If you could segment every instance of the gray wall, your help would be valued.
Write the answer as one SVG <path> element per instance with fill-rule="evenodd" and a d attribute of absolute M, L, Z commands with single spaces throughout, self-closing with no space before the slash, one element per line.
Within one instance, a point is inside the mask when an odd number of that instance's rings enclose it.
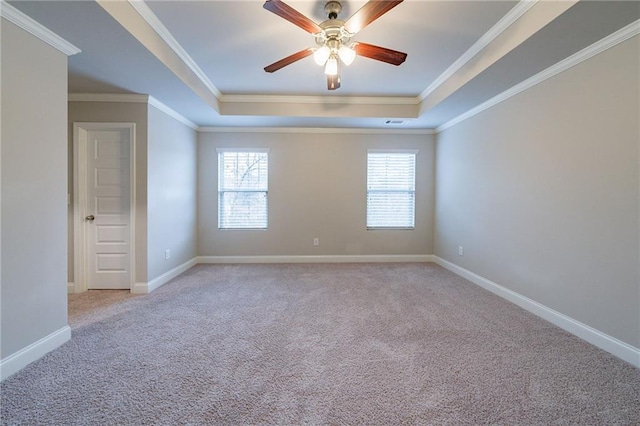
<path fill-rule="evenodd" d="M 147 208 L 148 214 L 147 223 L 148 253 L 147 258 L 148 270 L 147 277 L 149 281 L 176 267 L 196 257 L 196 221 L 197 217 L 196 202 L 197 175 L 196 170 L 197 132 L 152 106 L 148 106 L 148 153 Z M 165 249 L 170 249 L 170 259 L 165 259 Z"/>
<path fill-rule="evenodd" d="M 326 133 L 238 133 L 200 133 L 198 153 L 199 186 L 198 191 L 199 215 L 198 226 L 199 256 L 293 255 L 431 255 L 433 241 L 434 139 L 431 135 L 352 134 Z M 269 148 L 269 225 L 267 231 L 217 230 L 217 157 L 216 148 L 241 147 Z M 417 162 L 416 230 L 366 230 L 366 175 L 367 149 L 394 148 L 418 149 Z M 320 238 L 320 245 L 315 248 L 312 244 L 314 236 Z"/>
<path fill-rule="evenodd" d="M 67 325 L 66 267 L 67 239 L 66 235 L 67 149 L 67 56 L 5 20 L 1 21 L 1 54 L 1 145 L 1 324 L 0 355 L 3 359 Z"/>
<path fill-rule="evenodd" d="M 148 107 L 147 103 L 97 102 L 68 102 L 69 130 L 68 146 L 69 176 L 68 189 L 72 202 L 68 210 L 68 235 L 69 239 L 68 262 L 68 280 L 73 283 L 73 202 L 75 198 L 73 192 L 73 122 L 132 122 L 136 124 L 136 201 L 136 213 L 135 268 L 136 282 L 147 282 L 147 139 Z"/>
<path fill-rule="evenodd" d="M 443 258 L 636 347 L 640 347 L 639 206 L 639 59 L 640 44 L 635 37 L 439 134 L 437 145 L 437 177 L 435 253 Z M 464 258 L 457 255 L 458 245 L 464 245 Z"/>

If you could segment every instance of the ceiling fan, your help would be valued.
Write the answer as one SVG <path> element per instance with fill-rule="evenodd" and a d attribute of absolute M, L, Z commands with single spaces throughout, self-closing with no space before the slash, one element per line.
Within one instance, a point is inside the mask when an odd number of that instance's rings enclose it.
<path fill-rule="evenodd" d="M 281 0 L 267 0 L 263 6 L 267 10 L 287 20 L 313 35 L 318 47 L 305 49 L 282 59 L 264 68 L 265 71 L 271 73 L 306 57 L 312 55 L 317 64 L 325 67 L 328 90 L 334 90 L 340 87 L 340 64 L 350 65 L 357 55 L 399 66 L 406 60 L 407 54 L 397 51 L 361 42 L 350 43 L 350 39 L 362 29 L 402 2 L 404 0 L 387 0 L 377 1 L 371 0 L 345 21 L 338 19 L 338 15 L 342 9 L 340 1 L 328 1 L 324 7 L 329 19 L 317 24 Z"/>

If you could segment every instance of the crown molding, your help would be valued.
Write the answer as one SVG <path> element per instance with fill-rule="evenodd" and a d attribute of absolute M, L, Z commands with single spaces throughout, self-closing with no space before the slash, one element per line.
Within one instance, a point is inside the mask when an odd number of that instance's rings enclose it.
<path fill-rule="evenodd" d="M 436 133 L 439 133 L 504 101 L 522 92 L 531 88 L 556 75 L 597 55 L 631 38 L 640 34 L 640 20 L 637 20 L 619 30 L 548 68 L 503 92 L 483 103 L 460 115 L 436 128 Z"/>
<path fill-rule="evenodd" d="M 173 36 L 166 27 L 147 5 L 143 0 L 128 0 L 130 4 L 151 27 L 159 35 L 184 63 L 197 77 L 206 88 L 219 100 L 222 95 L 221 93 L 187 52 Z"/>
<path fill-rule="evenodd" d="M 0 0 L 0 16 L 4 18 L 41 40 L 60 51 L 66 55 L 71 56 L 81 52 L 81 50 L 64 39 L 3 0 Z"/>
<path fill-rule="evenodd" d="M 149 104 L 159 110 L 183 124 L 189 127 L 194 130 L 198 130 L 198 125 L 197 125 L 185 117 L 169 107 L 164 104 L 155 98 L 149 95 Z"/>
<path fill-rule="evenodd" d="M 141 94 L 123 94 L 101 93 L 70 93 L 68 96 L 68 102 L 103 102 L 136 103 L 143 103 L 152 106 L 194 130 L 198 130 L 198 126 L 194 123 L 182 115 L 161 102 L 152 96 Z"/>
<path fill-rule="evenodd" d="M 413 135 L 431 135 L 435 134 L 435 129 L 392 129 L 370 128 L 327 128 L 293 127 L 199 127 L 197 132 L 208 133 L 297 133 L 320 134 L 390 134 Z"/>
<path fill-rule="evenodd" d="M 284 103 L 307 104 L 340 104 L 363 105 L 418 105 L 421 101 L 416 97 L 366 97 L 344 96 L 305 96 L 261 95 L 222 95 L 220 99 L 221 103 Z"/>
<path fill-rule="evenodd" d="M 515 6 L 492 27 L 452 64 L 422 92 L 417 98 L 419 102 L 421 102 L 471 60 L 475 56 L 492 42 L 497 37 L 501 34 L 538 2 L 538 0 L 522 0 Z"/>

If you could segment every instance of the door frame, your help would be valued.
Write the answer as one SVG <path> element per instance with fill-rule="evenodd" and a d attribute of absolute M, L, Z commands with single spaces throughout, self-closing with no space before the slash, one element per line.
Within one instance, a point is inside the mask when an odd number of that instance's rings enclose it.
<path fill-rule="evenodd" d="M 74 278 L 74 293 L 80 293 L 88 290 L 87 262 L 87 241 L 86 222 L 83 218 L 87 216 L 87 180 L 88 176 L 87 163 L 87 136 L 89 130 L 128 130 L 130 138 L 130 178 L 129 183 L 130 210 L 129 214 L 130 230 L 130 280 L 129 287 L 131 291 L 134 287 L 135 281 L 135 268 L 136 202 L 136 165 L 135 156 L 136 150 L 135 123 L 119 122 L 73 122 L 73 194 L 74 234 L 73 238 L 74 244 L 73 262 Z"/>

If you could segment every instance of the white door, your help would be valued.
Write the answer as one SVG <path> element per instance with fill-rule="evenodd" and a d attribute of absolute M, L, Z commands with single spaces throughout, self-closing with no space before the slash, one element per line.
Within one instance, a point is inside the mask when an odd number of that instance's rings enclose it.
<path fill-rule="evenodd" d="M 132 132 L 130 127 L 110 128 L 85 128 L 86 154 L 86 205 L 84 218 L 86 248 L 85 252 L 86 278 L 86 289 L 130 289 L 132 280 L 131 243 L 131 180 Z"/>

